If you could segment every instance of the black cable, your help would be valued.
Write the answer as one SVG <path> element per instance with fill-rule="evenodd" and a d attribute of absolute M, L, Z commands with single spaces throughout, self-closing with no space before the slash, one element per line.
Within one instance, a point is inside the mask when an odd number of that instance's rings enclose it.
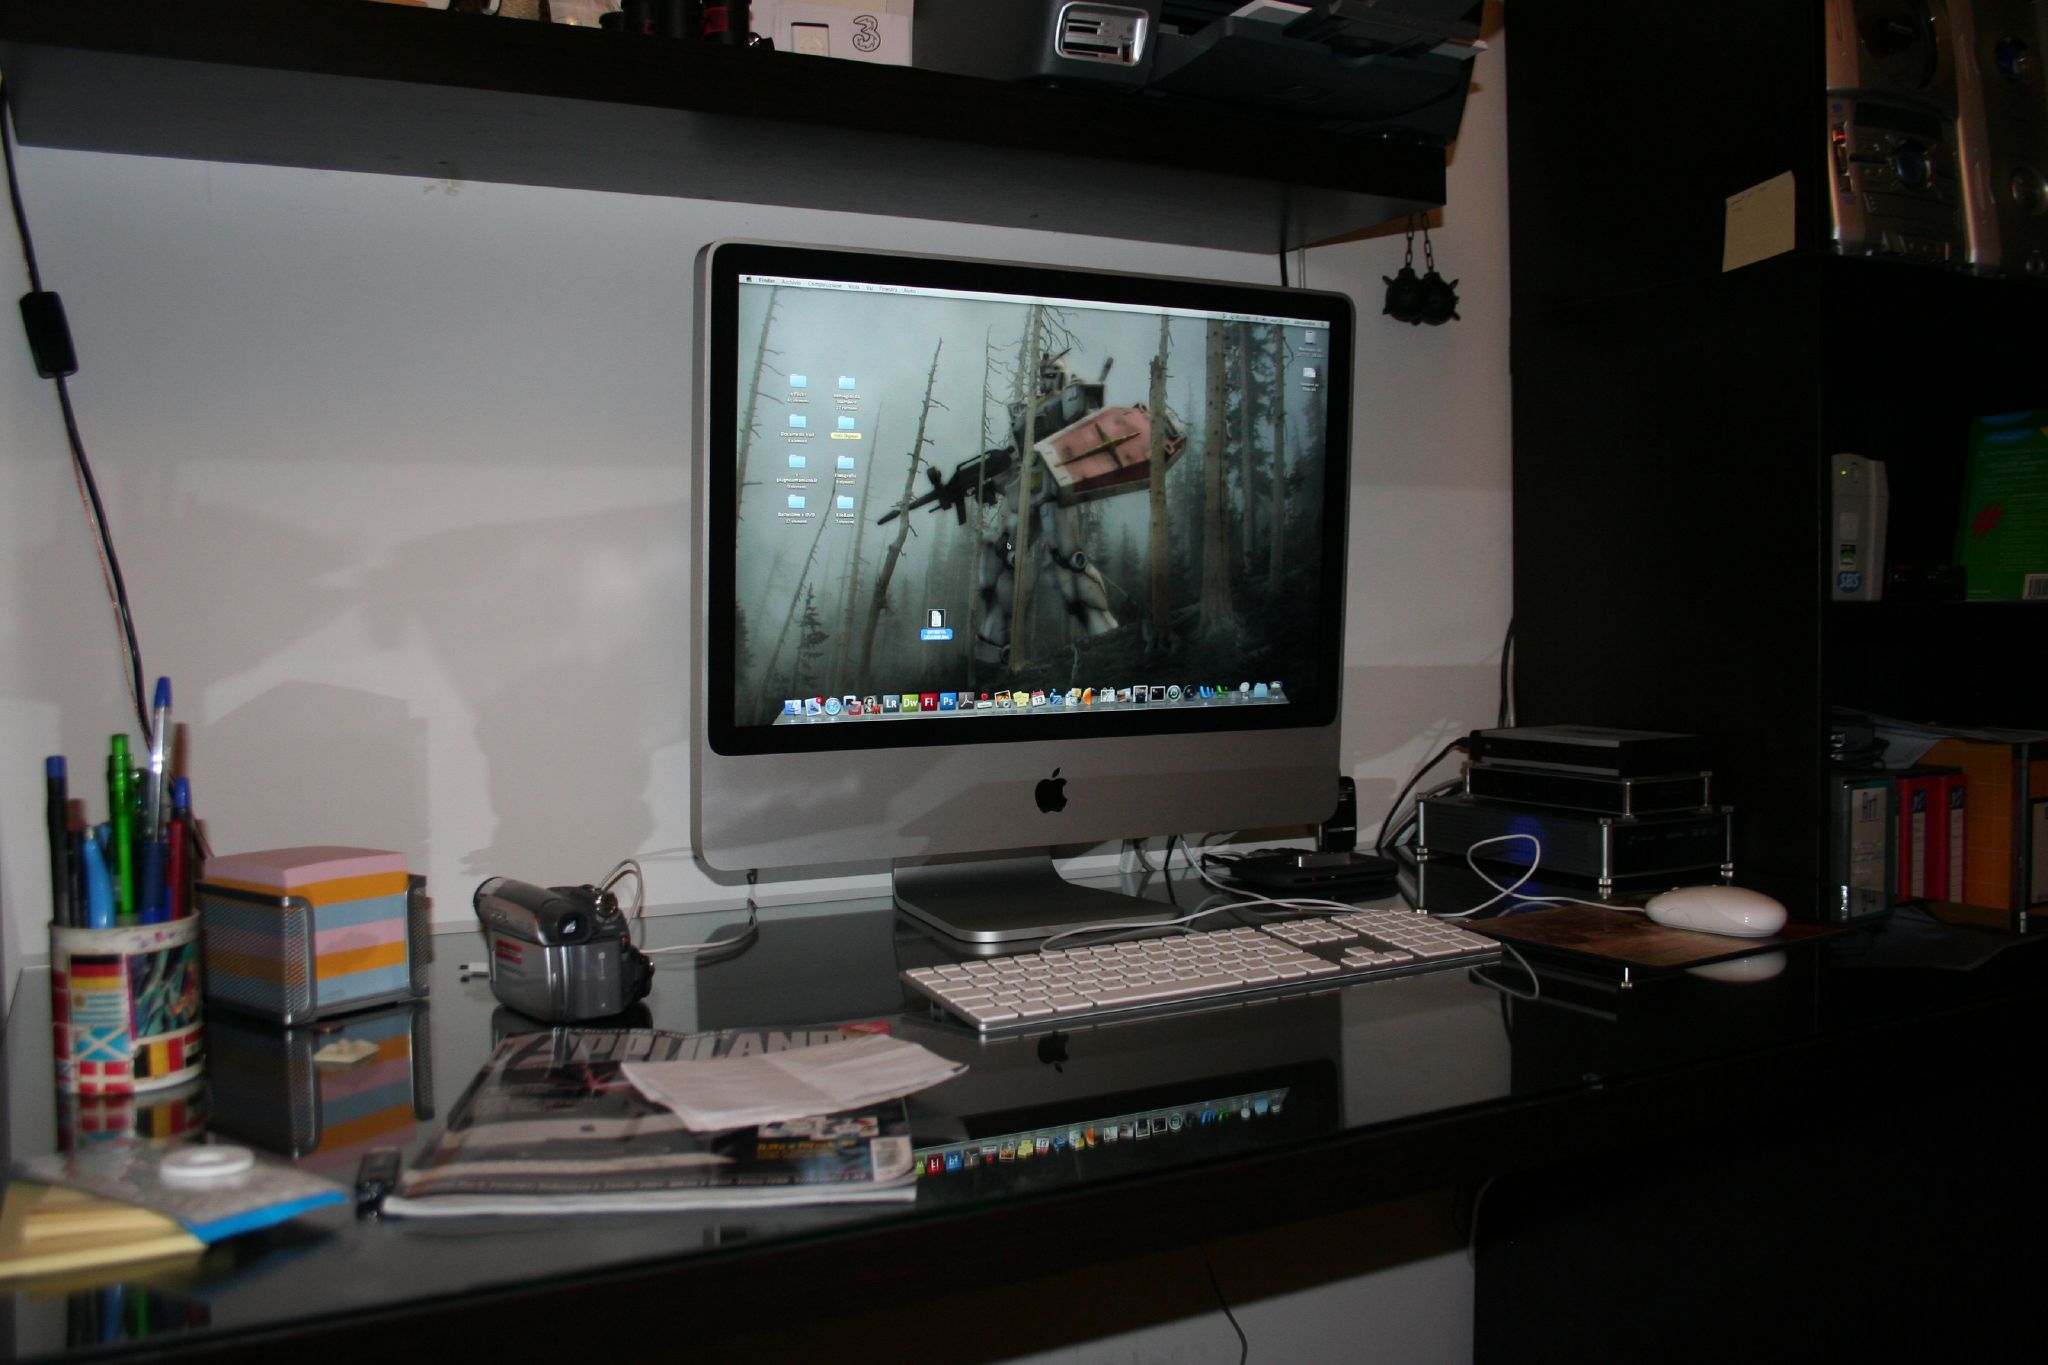
<path fill-rule="evenodd" d="M 1515 641 L 1515 627 L 1512 617 L 1506 631 L 1502 651 L 1499 688 L 1500 694 L 1497 712 L 1497 724 L 1504 728 L 1513 726 L 1515 722 L 1515 711 L 1513 689 L 1513 665 Z"/>
<path fill-rule="evenodd" d="M 1248 1339 L 1222 1289 L 1206 1247 L 1201 1247 L 1201 1252 L 1208 1277 L 1218 1305 L 1240 1341 L 1240 1365 L 1244 1365 L 1248 1361 L 1249 1349 Z"/>
<path fill-rule="evenodd" d="M 145 744 L 153 742 L 151 717 L 146 705 L 140 651 L 124 577 L 108 526 L 104 506 L 88 459 L 64 374 L 53 375 L 74 467 L 103 569 L 129 668 L 128 685 Z M 0 152 L 4 157 L 9 196 L 32 292 L 43 293 L 40 272 L 20 190 L 13 149 L 11 91 L 0 82 Z"/>
<path fill-rule="evenodd" d="M 1406 799 L 1420 780 L 1453 751 L 1466 744 L 1466 737 L 1462 735 L 1448 743 L 1423 765 L 1415 771 L 1389 808 L 1388 814 L 1375 841 L 1374 853 L 1384 856 L 1391 837 L 1396 828 L 1396 817 L 1402 810 Z"/>

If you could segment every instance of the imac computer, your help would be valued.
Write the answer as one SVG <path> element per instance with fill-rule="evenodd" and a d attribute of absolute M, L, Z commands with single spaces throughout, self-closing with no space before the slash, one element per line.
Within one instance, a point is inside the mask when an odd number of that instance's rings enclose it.
<path fill-rule="evenodd" d="M 996 944 L 1089 924 L 1159 917 L 1160 905 L 1062 879 L 1051 851 L 1129 838 L 1306 824 L 1329 817 L 1337 801 L 1353 309 L 1339 294 L 1079 269 L 729 241 L 700 253 L 697 284 L 692 822 L 696 855 L 715 870 L 783 870 L 888 860 L 898 907 L 955 939 Z"/>

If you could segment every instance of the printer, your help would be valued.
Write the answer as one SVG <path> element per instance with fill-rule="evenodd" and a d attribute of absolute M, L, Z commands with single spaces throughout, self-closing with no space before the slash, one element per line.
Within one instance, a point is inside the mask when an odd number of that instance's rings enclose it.
<path fill-rule="evenodd" d="M 1482 0 L 1115 0 L 915 0 L 913 60 L 919 66 L 988 78 L 1131 92 L 1151 99 L 1266 111 L 1282 123 L 1346 132 L 1403 134 L 1439 146 L 1453 141 L 1461 121 L 1473 57 L 1485 48 L 1479 37 Z"/>

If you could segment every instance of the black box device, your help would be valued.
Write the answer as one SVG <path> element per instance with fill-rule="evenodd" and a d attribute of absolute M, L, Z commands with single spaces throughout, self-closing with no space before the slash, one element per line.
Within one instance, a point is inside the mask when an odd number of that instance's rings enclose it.
<path fill-rule="evenodd" d="M 1704 736 L 1569 724 L 1478 730 L 1469 738 L 1469 755 L 1474 761 L 1628 777 L 1645 777 L 1710 770 L 1710 745 Z"/>

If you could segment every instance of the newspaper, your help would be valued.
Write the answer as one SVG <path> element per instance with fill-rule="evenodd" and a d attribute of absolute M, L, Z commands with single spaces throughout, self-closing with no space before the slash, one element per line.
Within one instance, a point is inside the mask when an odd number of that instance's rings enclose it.
<path fill-rule="evenodd" d="M 684 1034 L 654 1030 L 558 1029 L 504 1040 L 449 1114 L 444 1126 L 382 1207 L 395 1217 L 636 1211 L 914 1200 L 916 1173 L 904 1103 L 897 1098 L 831 1114 L 712 1132 L 692 1132 L 674 1112 L 640 1094 L 623 1073 L 627 1063 L 733 1057 L 833 1041 L 873 1030 L 853 1028 L 779 1033 Z"/>

